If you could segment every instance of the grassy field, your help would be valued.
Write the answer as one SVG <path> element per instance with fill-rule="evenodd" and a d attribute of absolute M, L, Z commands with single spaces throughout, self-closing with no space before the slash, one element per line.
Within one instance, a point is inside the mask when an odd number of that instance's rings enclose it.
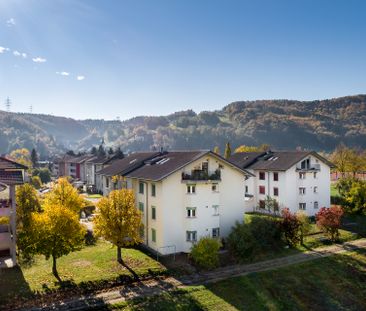
<path fill-rule="evenodd" d="M 100 241 L 94 246 L 88 246 L 81 250 L 58 259 L 58 271 L 63 281 L 67 281 L 77 285 L 83 282 L 97 282 L 107 280 L 112 281 L 123 275 L 131 275 L 129 271 L 124 267 L 117 263 L 116 258 L 116 249 L 109 243 Z M 0 301 L 6 300 L 17 295 L 24 297 L 30 296 L 33 291 L 45 292 L 50 289 L 54 289 L 59 287 L 52 273 L 51 260 L 45 260 L 43 256 L 37 256 L 33 265 L 29 266 L 22 265 L 18 268 L 8 269 L 4 269 L 0 271 Z M 132 249 L 123 249 L 122 254 L 128 266 L 134 270 L 138 275 L 142 275 L 146 274 L 150 271 L 157 272 L 163 271 L 166 269 L 157 262 L 138 250 Z"/>
<path fill-rule="evenodd" d="M 353 310 L 361 311 L 366 309 L 365 299 L 366 291 L 366 251 L 358 251 L 334 256 L 271 271 L 251 274 L 247 276 L 229 279 L 205 286 L 198 286 L 186 288 L 158 296 L 142 299 L 136 299 L 126 303 L 105 308 L 105 310 L 157 310 L 161 311 L 168 310 L 280 310 Z"/>
<path fill-rule="evenodd" d="M 331 183 L 331 196 L 334 197 L 340 197 L 340 195 L 338 191 L 335 186 L 335 183 Z"/>

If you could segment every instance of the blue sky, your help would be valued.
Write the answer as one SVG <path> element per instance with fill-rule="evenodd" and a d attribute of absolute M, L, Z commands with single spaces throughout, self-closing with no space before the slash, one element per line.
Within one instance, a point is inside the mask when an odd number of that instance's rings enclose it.
<path fill-rule="evenodd" d="M 196 111 L 220 109 L 232 101 L 242 100 L 283 98 L 305 100 L 329 98 L 355 94 L 366 93 L 366 1 L 316 0 L 231 1 L 201 0 L 130 1 L 94 0 L 85 1 L 53 0 L 0 0 L 0 109 L 4 109 L 4 101 L 8 95 L 12 101 L 12 110 L 26 112 L 32 104 L 34 112 L 82 118 L 126 119 L 138 115 L 163 115 L 180 110 L 192 109 Z"/>

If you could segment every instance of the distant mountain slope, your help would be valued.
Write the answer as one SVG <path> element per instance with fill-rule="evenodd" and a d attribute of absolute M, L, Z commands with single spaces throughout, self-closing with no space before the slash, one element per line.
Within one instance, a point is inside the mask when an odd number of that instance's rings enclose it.
<path fill-rule="evenodd" d="M 69 149 L 88 149 L 93 145 L 99 144 L 102 137 L 109 146 L 121 146 L 124 151 L 146 150 L 155 145 L 173 149 L 212 148 L 217 145 L 223 149 L 225 142 L 230 141 L 233 146 L 244 144 L 256 145 L 264 143 L 269 144 L 274 148 L 283 149 L 292 149 L 300 146 L 311 149 L 330 151 L 341 142 L 351 146 L 358 146 L 366 148 L 366 95 L 359 95 L 318 101 L 270 100 L 244 101 L 231 103 L 221 110 L 202 112 L 198 114 L 191 110 L 178 112 L 167 116 L 152 117 L 144 116 L 136 117 L 125 121 L 81 120 L 47 115 L 12 113 L 0 111 L 0 153 L 4 153 L 19 147 L 33 148 L 35 146 L 44 155 L 57 153 Z"/>

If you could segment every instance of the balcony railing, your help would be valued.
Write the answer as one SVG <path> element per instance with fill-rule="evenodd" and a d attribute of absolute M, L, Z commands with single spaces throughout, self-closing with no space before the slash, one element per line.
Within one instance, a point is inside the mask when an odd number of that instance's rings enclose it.
<path fill-rule="evenodd" d="M 299 164 L 299 166 L 297 166 L 296 170 L 299 171 L 319 171 L 320 169 L 320 164 L 311 164 L 311 165 L 303 167 L 302 168 Z"/>
<path fill-rule="evenodd" d="M 12 204 L 12 202 L 9 198 L 8 200 L 6 199 L 0 199 L 0 209 L 3 208 L 11 208 Z"/>
<path fill-rule="evenodd" d="M 183 173 L 182 174 L 182 180 L 198 181 L 202 181 L 213 180 L 213 181 L 217 180 L 221 180 L 221 174 L 220 170 L 217 170 L 213 173 L 208 173 L 207 171 L 203 170 L 192 170 L 191 174 Z"/>

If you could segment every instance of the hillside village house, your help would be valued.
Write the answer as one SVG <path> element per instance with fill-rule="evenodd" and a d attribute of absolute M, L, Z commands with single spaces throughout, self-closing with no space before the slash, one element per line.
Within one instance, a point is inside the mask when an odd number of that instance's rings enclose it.
<path fill-rule="evenodd" d="M 25 173 L 27 167 L 5 158 L 0 157 L 0 217 L 9 217 L 9 224 L 4 225 L 0 225 L 0 267 L 11 267 L 16 265 L 16 213 L 15 190 L 15 186 L 24 183 Z"/>
<path fill-rule="evenodd" d="M 284 208 L 288 208 L 293 212 L 303 210 L 307 215 L 312 216 L 316 214 L 321 207 L 330 207 L 330 170 L 334 165 L 315 152 L 299 151 L 269 151 L 267 152 L 259 152 L 237 153 L 232 155 L 229 160 L 243 169 L 245 169 L 256 176 L 252 180 L 252 188 L 248 187 L 246 191 L 254 196 L 247 195 L 246 212 L 257 210 L 266 209 L 266 198 L 269 197 L 276 200 L 278 209 Z"/>
<path fill-rule="evenodd" d="M 161 254 L 166 254 L 178 252 L 189 252 L 194 242 L 204 236 L 219 237 L 226 237 L 237 220 L 242 222 L 245 209 L 245 203 L 244 196 L 246 185 L 251 177 L 250 173 L 216 154 L 209 151 L 170 151 L 168 152 L 150 152 L 136 153 L 115 162 L 108 167 L 96 173 L 101 176 L 103 183 L 103 192 L 106 196 L 111 190 L 123 188 L 133 189 L 136 197 L 136 206 L 143 214 L 144 231 L 142 235 L 146 246 Z"/>
<path fill-rule="evenodd" d="M 89 154 L 78 156 L 72 156 L 67 154 L 62 157 L 58 159 L 54 162 L 54 174 L 58 177 L 69 176 L 76 180 L 79 180 L 87 186 L 92 188 L 97 191 L 102 191 L 102 183 L 100 177 L 96 173 L 103 168 L 107 166 L 115 160 L 117 159 L 113 156 L 108 155 L 104 156 L 98 156 Z"/>

